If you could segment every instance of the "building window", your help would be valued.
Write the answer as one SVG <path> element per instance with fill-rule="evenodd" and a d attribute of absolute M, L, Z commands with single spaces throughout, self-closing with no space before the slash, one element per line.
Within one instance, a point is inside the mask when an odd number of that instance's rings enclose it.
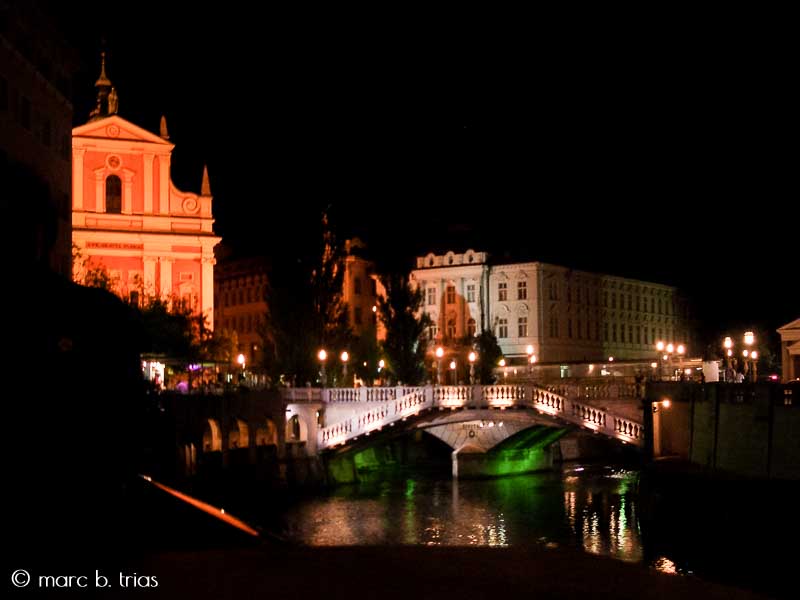
<path fill-rule="evenodd" d="M 362 308 L 360 307 L 355 307 L 354 310 L 354 321 L 356 325 L 361 325 L 362 323 Z"/>
<path fill-rule="evenodd" d="M 455 285 L 447 285 L 446 290 L 446 304 L 455 304 Z"/>
<path fill-rule="evenodd" d="M 609 340 L 609 325 L 606 321 L 606 323 L 604 323 L 604 342 L 608 342 Z"/>
<path fill-rule="evenodd" d="M 578 339 L 582 339 L 583 336 L 582 323 L 580 319 L 578 319 L 577 322 L 577 335 Z"/>
<path fill-rule="evenodd" d="M 438 334 L 438 329 L 437 325 L 434 324 L 429 327 L 429 334 L 430 340 L 435 340 Z"/>
<path fill-rule="evenodd" d="M 603 307 L 607 308 L 608 306 L 608 292 L 604 292 L 603 295 Z"/>
<path fill-rule="evenodd" d="M 570 339 L 573 337 L 572 319 L 568 317 L 567 322 L 567 334 Z"/>
<path fill-rule="evenodd" d="M 611 307 L 612 309 L 616 309 L 617 301 L 617 297 L 616 293 L 612 293 L 611 296 Z"/>
<path fill-rule="evenodd" d="M 447 325 L 447 336 L 451 339 L 456 337 L 456 327 L 455 320 L 451 318 L 451 319 L 448 320 Z"/>
<path fill-rule="evenodd" d="M 518 337 L 523 338 L 528 336 L 528 330 L 527 317 L 518 317 Z"/>
<path fill-rule="evenodd" d="M 362 285 L 361 278 L 359 277 L 355 277 L 354 280 L 354 291 L 355 295 L 361 295 L 362 291 Z"/>
<path fill-rule="evenodd" d="M 650 313 L 655 313 L 655 302 L 654 298 L 651 297 L 650 300 Z"/>
<path fill-rule="evenodd" d="M 498 301 L 507 301 L 507 282 L 500 282 L 498 285 Z"/>
<path fill-rule="evenodd" d="M 579 305 L 581 302 L 581 288 L 579 287 L 577 288 L 576 289 L 576 301 Z"/>
<path fill-rule="evenodd" d="M 467 320 L 467 332 L 468 336 L 473 337 L 476 335 L 476 323 L 475 319 L 471 318 Z"/>
<path fill-rule="evenodd" d="M 620 328 L 620 341 L 621 343 L 625 343 L 626 335 L 626 325 L 621 323 Z"/>
<path fill-rule="evenodd" d="M 612 324 L 612 340 L 613 342 L 617 342 L 617 326 L 616 324 Z"/>
<path fill-rule="evenodd" d="M 641 310 L 641 297 L 637 296 L 636 301 L 636 310 L 637 312 Z"/>
<path fill-rule="evenodd" d="M 519 281 L 517 284 L 517 300 L 527 300 L 527 281 Z"/>
<path fill-rule="evenodd" d="M 549 299 L 552 300 L 557 300 L 557 285 L 555 281 L 550 281 L 549 288 Z"/>
<path fill-rule="evenodd" d="M 109 175 L 106 180 L 106 204 L 105 208 L 107 213 L 117 214 L 121 214 L 121 181 L 119 177 L 115 175 Z"/>
<path fill-rule="evenodd" d="M 551 314 L 550 318 L 549 327 L 550 338 L 557 338 L 559 333 L 558 330 L 558 318 L 556 314 Z"/>
<path fill-rule="evenodd" d="M 475 302 L 475 285 L 473 284 L 468 284 L 467 287 L 467 302 L 471 303 Z"/>
<path fill-rule="evenodd" d="M 507 319 L 501 317 L 498 321 L 498 338 L 508 338 L 508 330 Z"/>
<path fill-rule="evenodd" d="M 662 301 L 660 297 L 658 300 L 658 314 L 662 314 Z"/>
<path fill-rule="evenodd" d="M 641 337 L 641 327 L 637 325 L 636 328 L 636 343 L 641 345 L 642 342 Z"/>
<path fill-rule="evenodd" d="M 436 303 L 436 288 L 434 287 L 428 287 L 427 290 L 427 304 L 430 305 L 435 305 Z"/>

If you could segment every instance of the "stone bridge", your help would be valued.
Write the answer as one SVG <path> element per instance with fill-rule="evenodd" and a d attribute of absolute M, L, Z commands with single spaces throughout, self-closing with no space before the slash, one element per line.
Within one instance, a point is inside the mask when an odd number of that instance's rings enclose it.
<path fill-rule="evenodd" d="M 453 475 L 486 474 L 492 470 L 480 462 L 503 453 L 505 467 L 516 461 L 515 470 L 533 470 L 550 467 L 551 453 L 542 451 L 568 431 L 580 430 L 627 445 L 643 446 L 644 434 L 641 421 L 606 410 L 596 405 L 529 384 L 514 385 L 332 388 L 284 388 L 278 392 L 266 390 L 243 390 L 222 395 L 164 394 L 160 401 L 171 422 L 168 428 L 176 449 L 174 474 L 179 478 L 224 471 L 259 474 L 264 477 L 287 477 L 302 481 L 320 476 L 324 461 L 412 431 L 424 430 L 452 448 Z"/>
<path fill-rule="evenodd" d="M 287 407 L 287 442 L 295 438 L 303 444 L 309 454 L 339 453 L 362 445 L 368 436 L 383 436 L 422 428 L 453 448 L 453 475 L 503 474 L 488 466 L 495 463 L 502 449 L 506 473 L 550 467 L 551 456 L 540 451 L 571 429 L 580 429 L 625 444 L 641 447 L 645 443 L 642 422 L 531 384 L 514 385 L 466 386 L 443 386 L 334 389 L 290 388 L 281 391 Z"/>

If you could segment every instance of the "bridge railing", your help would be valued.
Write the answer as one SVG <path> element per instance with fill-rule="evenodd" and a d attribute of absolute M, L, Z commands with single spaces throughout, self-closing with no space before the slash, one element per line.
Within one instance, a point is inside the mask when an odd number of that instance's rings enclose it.
<path fill-rule="evenodd" d="M 532 408 L 542 413 L 627 443 L 642 445 L 644 441 L 643 424 L 615 414 L 607 410 L 566 397 L 551 390 L 527 384 L 523 385 L 461 386 L 441 386 L 382 388 L 336 389 L 326 390 L 320 397 L 329 402 L 352 402 L 358 412 L 353 416 L 318 431 L 320 449 L 334 446 L 381 428 L 430 408 L 449 409 L 469 408 L 482 409 Z"/>
<path fill-rule="evenodd" d="M 368 435 L 373 431 L 380 430 L 385 426 L 418 414 L 421 410 L 432 407 L 434 403 L 432 388 L 409 388 L 410 392 L 398 398 L 378 403 L 371 403 L 366 409 L 357 415 L 318 430 L 318 448 L 322 449 L 332 447 L 363 435 Z"/>

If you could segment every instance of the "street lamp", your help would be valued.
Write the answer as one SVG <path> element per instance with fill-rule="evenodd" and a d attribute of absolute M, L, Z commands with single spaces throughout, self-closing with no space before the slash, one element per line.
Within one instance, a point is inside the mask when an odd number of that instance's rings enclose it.
<path fill-rule="evenodd" d="M 240 381 L 244 379 L 245 369 L 245 358 L 244 354 L 240 353 L 237 357 L 237 363 L 241 366 L 241 370 Z"/>
<path fill-rule="evenodd" d="M 456 370 L 457 364 L 456 366 L 456 362 L 453 358 L 451 361 L 449 366 L 451 371 L 453 374 L 453 385 L 457 385 L 457 377 Z"/>
<path fill-rule="evenodd" d="M 437 385 L 441 385 L 441 368 L 442 358 L 444 354 L 444 349 L 440 346 L 435 349 L 435 354 L 437 358 Z"/>
<path fill-rule="evenodd" d="M 658 378 L 659 380 L 663 378 L 663 365 L 672 364 L 672 359 L 673 355 L 677 355 L 682 358 L 686 352 L 686 346 L 682 343 L 665 342 L 658 340 L 655 347 L 660 356 L 658 374 Z M 671 379 L 674 372 L 668 376 Z"/>
<path fill-rule="evenodd" d="M 470 385 L 474 385 L 474 364 L 476 360 L 477 356 L 475 352 L 471 351 L 468 356 L 468 358 L 470 365 Z"/>
<path fill-rule="evenodd" d="M 748 379 L 755 381 L 755 360 L 758 356 L 757 352 L 752 351 L 752 347 L 755 342 L 755 334 L 751 331 L 745 331 L 743 338 L 744 343 L 747 348 L 744 353 L 745 358 L 744 362 L 745 368 L 745 374 Z M 749 374 L 752 369 L 753 375 Z M 748 352 L 750 355 L 748 358 Z"/>
<path fill-rule="evenodd" d="M 528 357 L 528 372 L 530 373 L 532 369 L 532 363 L 533 363 L 532 359 L 534 351 L 534 349 L 532 345 L 527 345 L 526 349 L 526 353 Z"/>
<path fill-rule="evenodd" d="M 341 360 L 343 364 L 343 386 L 346 387 L 347 383 L 347 370 L 349 355 L 347 351 L 343 351 L 340 356 Z"/>
<path fill-rule="evenodd" d="M 325 362 L 327 358 L 327 353 L 325 349 L 320 349 L 317 356 L 321 364 L 321 385 L 324 389 L 326 382 Z"/>

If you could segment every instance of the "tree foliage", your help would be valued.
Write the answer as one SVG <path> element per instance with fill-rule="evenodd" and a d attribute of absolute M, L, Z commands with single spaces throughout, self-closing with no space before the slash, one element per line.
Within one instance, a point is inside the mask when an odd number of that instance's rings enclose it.
<path fill-rule="evenodd" d="M 391 275 L 381 279 L 386 291 L 386 298 L 379 298 L 380 318 L 386 330 L 386 337 L 383 348 L 388 360 L 387 368 L 397 381 L 409 385 L 417 385 L 422 382 L 425 374 L 425 366 L 424 362 L 426 350 L 423 335 L 432 322 L 427 314 L 421 312 L 423 297 L 422 290 L 411 286 L 406 275 Z"/>
<path fill-rule="evenodd" d="M 500 348 L 495 334 L 490 330 L 483 330 L 475 339 L 475 347 L 478 357 L 476 368 L 476 374 L 479 382 L 483 385 L 489 385 L 495 383 L 494 370 L 502 356 L 502 352 Z"/>
<path fill-rule="evenodd" d="M 265 367 L 274 380 L 301 385 L 306 382 L 321 384 L 321 371 L 317 353 L 323 347 L 330 354 L 326 364 L 326 386 L 330 383 L 341 369 L 339 352 L 350 347 L 352 336 L 348 323 L 347 306 L 343 299 L 343 286 L 345 266 L 344 248 L 338 241 L 326 214 L 322 214 L 319 240 L 311 257 L 299 256 L 293 261 L 276 265 L 271 274 L 271 283 L 268 293 L 270 314 L 262 334 L 262 340 L 265 351 Z"/>

